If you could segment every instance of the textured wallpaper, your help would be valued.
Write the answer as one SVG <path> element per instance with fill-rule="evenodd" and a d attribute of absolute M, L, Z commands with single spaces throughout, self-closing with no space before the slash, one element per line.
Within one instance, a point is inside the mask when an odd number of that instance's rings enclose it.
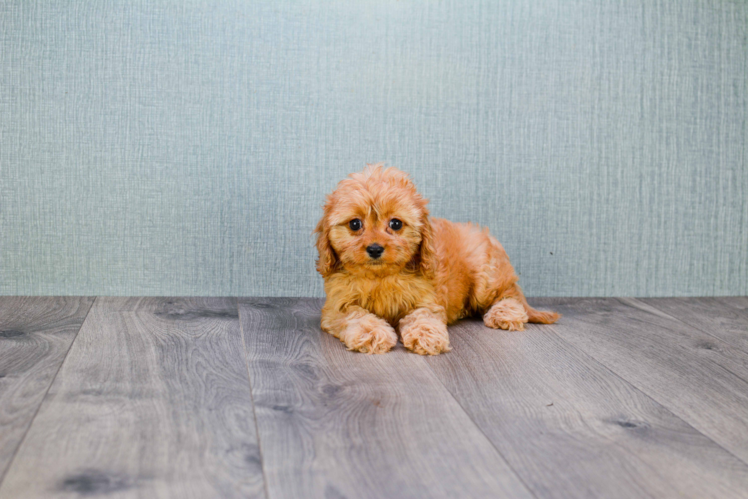
<path fill-rule="evenodd" d="M 369 162 L 385 161 L 409 171 L 437 216 L 487 225 L 506 247 L 528 296 L 748 295 L 748 100 L 748 2 L 695 0 L 361 1 L 62 1 L 0 0 L 0 294 L 233 295 L 322 295 L 311 234 L 325 196 L 343 176 Z"/>

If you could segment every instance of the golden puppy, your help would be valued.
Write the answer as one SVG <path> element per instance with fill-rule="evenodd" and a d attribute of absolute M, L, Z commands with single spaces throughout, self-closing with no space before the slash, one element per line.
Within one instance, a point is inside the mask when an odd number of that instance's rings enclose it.
<path fill-rule="evenodd" d="M 339 339 L 350 349 L 368 353 L 384 353 L 396 345 L 398 330 L 405 347 L 419 354 L 432 355 L 450 351 L 447 325 L 467 316 L 481 314 L 487 327 L 522 331 L 526 322 L 553 324 L 560 316 L 556 313 L 537 311 L 529 306 L 517 282 L 518 278 L 501 244 L 484 229 L 470 223 L 457 223 L 430 217 L 426 206 L 428 201 L 420 196 L 406 173 L 376 163 L 340 182 L 334 192 L 327 196 L 323 216 L 315 230 L 319 255 L 317 270 L 324 277 L 326 298 L 321 317 L 321 328 Z"/>

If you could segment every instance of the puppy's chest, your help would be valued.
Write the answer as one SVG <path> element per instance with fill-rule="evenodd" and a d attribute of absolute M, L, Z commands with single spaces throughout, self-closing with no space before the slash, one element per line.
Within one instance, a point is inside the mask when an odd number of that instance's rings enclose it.
<path fill-rule="evenodd" d="M 411 311 L 426 302 L 430 294 L 428 285 L 415 278 L 388 278 L 382 279 L 361 280 L 357 282 L 357 297 L 360 306 L 392 323 L 396 322 Z"/>

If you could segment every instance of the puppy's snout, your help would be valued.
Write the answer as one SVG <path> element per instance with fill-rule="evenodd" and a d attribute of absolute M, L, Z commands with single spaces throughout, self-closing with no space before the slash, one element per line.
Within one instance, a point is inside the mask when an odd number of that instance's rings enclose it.
<path fill-rule="evenodd" d="M 376 243 L 372 244 L 365 248 L 367 252 L 370 257 L 376 259 L 380 257 L 384 251 L 384 247 Z"/>

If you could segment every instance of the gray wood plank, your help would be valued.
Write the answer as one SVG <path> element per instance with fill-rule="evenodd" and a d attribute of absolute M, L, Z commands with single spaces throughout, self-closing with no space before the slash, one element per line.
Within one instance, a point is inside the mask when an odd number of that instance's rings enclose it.
<path fill-rule="evenodd" d="M 740 297 L 722 297 L 721 299 L 741 309 L 743 313 L 748 314 L 748 296 L 742 296 Z"/>
<path fill-rule="evenodd" d="M 422 357 L 405 351 L 401 346 L 384 355 L 368 355 L 350 352 L 336 339 L 319 329 L 321 301 L 314 299 L 240 299 L 239 306 L 246 345 L 267 485 L 271 497 L 464 497 L 529 496 L 528 491 L 485 437 L 436 378 Z"/>
<path fill-rule="evenodd" d="M 557 308 L 564 316 L 563 320 L 552 327 L 562 338 L 584 351 L 663 405 L 701 432 L 744 461 L 748 460 L 748 358 L 744 352 L 721 340 L 674 319 L 653 307 L 634 299 L 545 299 L 536 301 L 540 306 Z"/>
<path fill-rule="evenodd" d="M 745 316 L 748 315 L 748 296 L 731 296 L 727 297 L 716 297 L 715 299 L 721 302 L 737 309 Z"/>
<path fill-rule="evenodd" d="M 636 299 L 661 311 L 676 320 L 687 324 L 703 332 L 722 340 L 736 348 L 741 350 L 748 355 L 748 304 L 743 304 L 740 297 L 707 297 L 703 298 L 658 298 Z"/>
<path fill-rule="evenodd" d="M 480 320 L 467 320 L 450 327 L 451 354 L 426 359 L 437 375 L 534 494 L 541 497 L 748 497 L 748 466 L 662 406 L 586 354 L 561 339 L 547 326 L 530 325 L 522 332 L 497 331 L 486 328 Z"/>
<path fill-rule="evenodd" d="M 256 497 L 265 495 L 251 397 L 235 299 L 132 299 L 98 298 L 45 399 L 0 488 L 0 497 Z"/>
<path fill-rule="evenodd" d="M 0 483 L 13 457 L 82 324 L 94 298 L 90 297 L 0 297 Z"/>

